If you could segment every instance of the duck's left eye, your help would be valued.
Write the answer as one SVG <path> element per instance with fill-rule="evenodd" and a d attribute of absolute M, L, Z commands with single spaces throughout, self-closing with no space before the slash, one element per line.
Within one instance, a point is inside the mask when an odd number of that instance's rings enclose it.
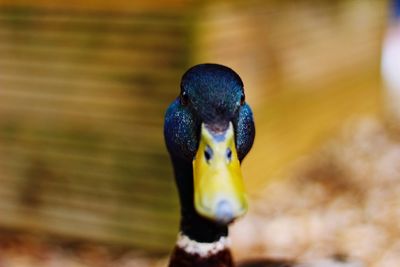
<path fill-rule="evenodd" d="M 242 93 L 240 101 L 240 105 L 244 105 L 245 101 L 245 95 L 246 94 Z"/>

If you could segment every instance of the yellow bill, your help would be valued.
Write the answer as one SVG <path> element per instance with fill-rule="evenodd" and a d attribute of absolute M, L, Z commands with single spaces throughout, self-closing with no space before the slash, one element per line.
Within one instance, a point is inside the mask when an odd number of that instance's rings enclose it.
<path fill-rule="evenodd" d="M 237 155 L 235 143 L 235 137 L 232 123 L 230 123 L 228 128 L 225 132 L 216 134 L 210 131 L 204 123 L 201 126 L 201 130 L 199 147 L 193 162 L 194 186 L 194 195 L 195 207 L 198 213 L 203 216 L 212 220 L 225 224 L 232 222 L 236 218 L 242 216 L 247 210 L 247 202 L 244 187 L 243 178 L 241 172 L 240 163 Z"/>

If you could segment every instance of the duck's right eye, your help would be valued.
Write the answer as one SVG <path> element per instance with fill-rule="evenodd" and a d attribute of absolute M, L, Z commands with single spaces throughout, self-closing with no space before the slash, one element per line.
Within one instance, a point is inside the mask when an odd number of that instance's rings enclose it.
<path fill-rule="evenodd" d="M 182 92 L 180 99 L 181 104 L 185 106 L 188 104 L 189 100 L 188 96 L 186 92 Z"/>

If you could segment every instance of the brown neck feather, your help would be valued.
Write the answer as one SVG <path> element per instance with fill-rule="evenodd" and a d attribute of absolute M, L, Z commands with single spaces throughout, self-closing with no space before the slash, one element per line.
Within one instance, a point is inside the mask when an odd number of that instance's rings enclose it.
<path fill-rule="evenodd" d="M 176 246 L 171 256 L 170 260 L 169 267 L 234 267 L 233 261 L 231 253 L 229 249 L 222 250 L 214 254 L 202 257 L 197 254 L 191 254 Z"/>

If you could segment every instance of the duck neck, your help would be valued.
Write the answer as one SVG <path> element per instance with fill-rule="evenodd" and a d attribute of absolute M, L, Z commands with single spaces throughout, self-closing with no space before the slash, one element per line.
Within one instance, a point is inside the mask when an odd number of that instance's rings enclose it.
<path fill-rule="evenodd" d="M 222 237 L 217 241 L 208 243 L 198 242 L 189 238 L 189 237 L 183 234 L 179 234 L 177 243 L 173 252 L 170 259 L 169 267 L 234 267 L 232 256 L 229 248 L 229 241 L 227 237 Z"/>
<path fill-rule="evenodd" d="M 209 243 L 216 242 L 222 238 L 227 238 L 228 234 L 228 227 L 224 225 L 220 225 L 213 222 L 200 216 L 194 211 L 189 211 L 187 210 L 182 214 L 180 226 L 180 232 L 192 240 L 202 243 Z"/>
<path fill-rule="evenodd" d="M 195 210 L 193 197 L 194 193 L 193 188 L 193 172 L 191 162 L 173 160 L 173 163 L 180 200 L 181 210 L 180 234 L 169 264 L 170 267 L 200 266 L 209 267 L 217 267 L 221 266 L 228 267 L 234 266 L 229 248 L 228 235 L 228 227 L 225 225 L 221 225 L 200 216 Z"/>

